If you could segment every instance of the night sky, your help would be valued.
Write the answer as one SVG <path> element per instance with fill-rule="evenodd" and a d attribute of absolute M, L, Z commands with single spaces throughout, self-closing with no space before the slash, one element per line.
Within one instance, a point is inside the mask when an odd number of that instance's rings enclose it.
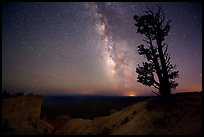
<path fill-rule="evenodd" d="M 188 91 L 202 91 L 202 3 L 145 3 L 88 3 L 65 3 L 61 2 L 57 3 L 49 2 L 51 3 L 2 3 L 2 90 L 5 89 L 11 92 L 23 92 L 27 93 L 31 92 L 44 95 L 79 94 L 114 95 L 151 95 L 154 88 L 147 87 L 137 82 L 137 73 L 134 71 L 137 65 L 146 60 L 137 53 L 137 46 L 143 43 L 144 36 L 136 32 L 135 22 L 133 18 L 134 15 L 143 15 L 144 11 L 147 6 L 156 8 L 156 4 L 160 4 L 165 12 L 166 18 L 172 20 L 171 25 L 170 34 L 165 41 L 169 46 L 168 52 L 171 54 L 171 63 L 176 64 L 180 77 L 176 80 L 179 84 L 178 88 L 172 93 Z"/>

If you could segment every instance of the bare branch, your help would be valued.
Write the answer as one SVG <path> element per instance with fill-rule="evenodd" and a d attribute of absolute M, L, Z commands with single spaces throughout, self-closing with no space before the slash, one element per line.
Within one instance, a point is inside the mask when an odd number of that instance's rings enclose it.
<path fill-rule="evenodd" d="M 168 63 L 170 59 L 170 55 L 168 54 L 166 54 L 165 57 L 165 63 Z"/>
<path fill-rule="evenodd" d="M 148 7 L 147 6 L 147 10 L 144 12 L 149 13 L 153 16 L 154 16 L 153 10 Z"/>
<path fill-rule="evenodd" d="M 152 73 L 153 82 L 158 86 L 160 85 L 159 82 L 158 82 L 155 80 L 153 72 Z"/>
<path fill-rule="evenodd" d="M 170 71 L 171 70 L 171 66 L 172 66 L 169 61 L 166 65 L 167 68 L 167 72 L 169 70 Z"/>
<path fill-rule="evenodd" d="M 159 96 L 159 94 L 153 91 L 152 92 L 158 96 Z"/>
<path fill-rule="evenodd" d="M 152 85 L 156 88 L 159 89 L 159 87 L 155 85 Z"/>
<path fill-rule="evenodd" d="M 143 41 L 147 43 L 148 48 L 151 48 L 151 42 L 147 40 L 144 39 Z"/>
<path fill-rule="evenodd" d="M 170 57 L 170 55 L 169 55 L 166 61 L 166 63 L 169 63 Z"/>
<path fill-rule="evenodd" d="M 165 44 L 166 48 L 165 47 L 164 55 L 168 54 L 167 53 L 168 45 Z"/>
<path fill-rule="evenodd" d="M 155 79 L 153 80 L 155 84 L 159 86 L 160 85 Z"/>
<path fill-rule="evenodd" d="M 163 10 L 162 10 L 161 6 L 158 6 L 161 13 L 162 13 L 161 18 L 162 16 L 161 23 L 163 23 L 165 19 L 165 15 Z"/>
<path fill-rule="evenodd" d="M 166 44 L 165 42 L 163 45 L 162 43 L 162 48 L 167 45 Z"/>
<path fill-rule="evenodd" d="M 144 40 L 143 41 L 145 42 L 149 44 L 150 44 L 150 41 Z"/>
<path fill-rule="evenodd" d="M 172 64 L 170 68 L 170 65 L 169 66 L 167 66 L 167 71 L 170 72 L 170 70 L 176 68 L 176 65 L 173 66 Z M 170 63 L 169 63 L 170 64 Z"/>

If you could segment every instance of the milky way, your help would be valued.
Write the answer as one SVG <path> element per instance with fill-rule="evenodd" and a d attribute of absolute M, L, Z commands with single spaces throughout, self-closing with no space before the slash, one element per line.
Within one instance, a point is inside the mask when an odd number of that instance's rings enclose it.
<path fill-rule="evenodd" d="M 116 89 L 118 86 L 121 90 L 122 87 L 123 89 L 127 88 L 129 83 L 131 83 L 131 81 L 129 81 L 131 76 L 130 67 L 129 65 L 131 62 L 128 57 L 127 54 L 128 50 L 127 49 L 127 42 L 121 39 L 117 40 L 113 40 L 113 35 L 115 35 L 111 32 L 110 27 L 108 23 L 108 19 L 101 13 L 98 7 L 99 7 L 99 4 L 91 4 L 89 5 L 90 9 L 90 15 L 91 13 L 94 17 L 95 21 L 95 28 L 100 40 L 100 53 L 104 60 L 107 66 L 108 72 L 110 77 L 115 79 L 113 80 L 117 81 Z M 107 8 L 110 8 L 107 6 L 110 6 L 110 3 L 106 3 L 103 5 Z"/>

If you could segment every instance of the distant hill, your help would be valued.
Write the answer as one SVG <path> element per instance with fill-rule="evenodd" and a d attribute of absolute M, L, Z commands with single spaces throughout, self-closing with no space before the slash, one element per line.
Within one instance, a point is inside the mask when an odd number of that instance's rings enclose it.
<path fill-rule="evenodd" d="M 149 98 L 143 101 L 134 104 L 124 108 L 122 110 L 113 112 L 114 113 L 110 115 L 105 117 L 96 117 L 92 120 L 79 118 L 71 119 L 67 116 L 61 116 L 54 122 L 50 124 L 44 119 L 38 118 L 39 123 L 35 124 L 30 124 L 28 120 L 24 119 L 24 126 L 20 127 L 18 125 L 18 129 L 14 129 L 4 134 L 29 134 L 29 130 L 31 134 L 44 134 L 77 135 L 112 134 L 110 135 L 167 135 L 184 135 L 193 134 L 195 135 L 202 134 L 202 96 L 201 91 L 197 93 L 181 93 L 173 95 L 173 99 L 169 102 L 164 103 L 158 98 Z M 26 108 L 25 111 L 29 111 L 30 108 Z M 3 112 L 4 116 L 5 114 L 10 112 Z M 10 126 L 7 122 L 7 128 Z M 10 117 L 7 117 L 8 122 Z M 25 126 L 26 123 L 30 126 Z M 23 105 L 20 106 L 23 108 Z M 21 123 L 23 122 L 17 121 Z"/>

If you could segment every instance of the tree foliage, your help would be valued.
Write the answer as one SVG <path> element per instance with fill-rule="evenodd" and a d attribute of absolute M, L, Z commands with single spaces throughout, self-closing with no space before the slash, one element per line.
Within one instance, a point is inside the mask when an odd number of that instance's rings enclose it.
<path fill-rule="evenodd" d="M 138 74 L 137 81 L 147 86 L 152 86 L 158 89 L 161 96 L 168 96 L 170 95 L 172 90 L 175 90 L 178 85 L 179 84 L 174 81 L 174 79 L 179 77 L 178 72 L 179 71 L 174 71 L 176 65 L 172 65 L 170 62 L 171 55 L 167 52 L 168 50 L 168 46 L 164 41 L 166 36 L 168 36 L 170 30 L 170 26 L 171 20 L 167 20 L 166 22 L 164 13 L 161 7 L 159 5 L 156 13 L 154 13 L 152 9 L 147 8 L 146 12 L 145 10 L 145 15 L 140 16 L 136 15 L 134 16 L 134 20 L 137 21 L 135 25 L 137 29 L 137 33 L 139 33 L 145 36 L 144 42 L 147 44 L 142 44 L 138 46 L 138 53 L 139 55 L 143 55 L 146 59 L 147 61 L 142 63 L 142 66 L 138 65 L 137 69 L 136 67 L 136 71 Z"/>

